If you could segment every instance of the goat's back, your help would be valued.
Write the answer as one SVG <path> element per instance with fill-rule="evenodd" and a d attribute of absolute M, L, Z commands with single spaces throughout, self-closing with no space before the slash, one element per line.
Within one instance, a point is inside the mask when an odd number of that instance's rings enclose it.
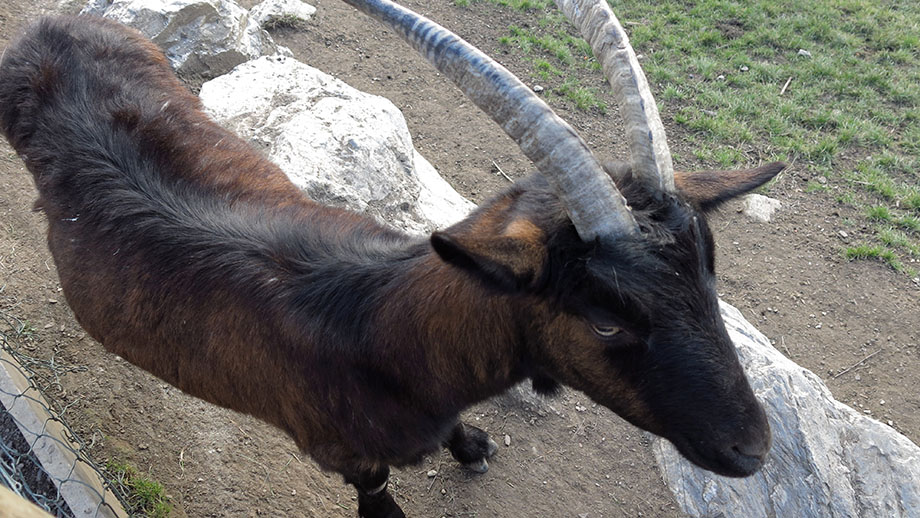
<path fill-rule="evenodd" d="M 137 192 L 158 188 L 154 181 L 220 192 L 222 196 L 248 200 L 254 197 L 270 200 L 272 205 L 303 203 L 303 196 L 276 167 L 248 148 L 247 144 L 212 122 L 201 111 L 200 101 L 178 81 L 160 50 L 137 31 L 104 19 L 85 16 L 41 19 L 7 50 L 0 68 L 0 127 L 34 173 L 45 210 L 55 210 L 56 206 L 84 207 L 104 189 L 124 189 Z"/>
<path fill-rule="evenodd" d="M 290 278 L 329 258 L 313 257 L 304 240 L 321 241 L 345 227 L 376 229 L 361 218 L 310 202 L 276 167 L 239 138 L 218 126 L 201 112 L 199 100 L 178 81 L 161 52 L 137 32 L 116 23 L 92 17 L 59 17 L 40 20 L 6 51 L 0 67 L 0 128 L 31 171 L 40 194 L 36 205 L 47 214 L 49 244 L 67 300 L 81 325 L 107 348 L 197 397 L 259 416 L 290 431 L 284 411 L 304 413 L 304 408 L 279 409 L 271 387 L 310 360 L 310 344 L 301 340 L 308 320 L 272 318 L 286 302 Z M 292 394 L 307 389 L 302 386 L 288 386 Z"/>

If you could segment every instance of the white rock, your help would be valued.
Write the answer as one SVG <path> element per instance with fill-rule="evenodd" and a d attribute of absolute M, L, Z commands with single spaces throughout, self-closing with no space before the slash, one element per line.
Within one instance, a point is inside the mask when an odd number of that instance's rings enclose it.
<path fill-rule="evenodd" d="M 83 10 L 82 14 L 92 14 L 116 20 L 140 31 L 156 43 L 163 50 L 175 70 L 184 76 L 210 78 L 223 74 L 242 62 L 264 55 L 274 54 L 279 51 L 270 37 L 248 13 L 245 9 L 228 0 L 91 0 Z"/>
<path fill-rule="evenodd" d="M 743 197 L 743 207 L 742 212 L 746 215 L 760 222 L 769 222 L 777 209 L 781 208 L 781 201 L 757 194 L 750 194 Z"/>
<path fill-rule="evenodd" d="M 289 58 L 265 57 L 238 66 L 231 73 L 203 84 L 200 95 L 205 108 L 218 122 L 264 149 L 268 157 L 280 166 L 295 184 L 317 201 L 370 214 L 382 222 L 415 233 L 427 233 L 462 219 L 475 206 L 453 190 L 415 149 L 401 112 L 389 100 L 358 91 L 331 76 Z"/>
<path fill-rule="evenodd" d="M 808 57 L 808 58 L 812 57 L 812 53 L 804 49 L 799 49 L 797 55 L 803 57 Z"/>
<path fill-rule="evenodd" d="M 268 28 L 280 24 L 289 24 L 301 22 L 309 20 L 316 13 L 316 8 L 300 0 L 266 0 L 253 7 L 250 11 L 250 17 L 254 19 L 261 27 Z"/>
<path fill-rule="evenodd" d="M 775 516 L 803 518 L 822 517 L 920 517 L 920 448 L 895 430 L 835 400 L 823 382 L 814 374 L 789 360 L 770 345 L 769 340 L 744 319 L 739 310 L 722 303 L 722 315 L 756 394 L 764 402 L 773 432 L 773 447 L 764 468 L 752 477 L 741 479 L 720 477 L 695 466 L 683 459 L 666 440 L 656 439 L 654 450 L 664 478 L 684 512 L 693 517 L 730 516 L 748 517 Z"/>

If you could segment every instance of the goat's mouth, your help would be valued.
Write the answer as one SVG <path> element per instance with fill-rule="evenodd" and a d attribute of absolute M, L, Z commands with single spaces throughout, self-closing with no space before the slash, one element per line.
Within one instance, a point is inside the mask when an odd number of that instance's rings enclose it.
<path fill-rule="evenodd" d="M 727 477 L 748 477 L 757 472 L 763 465 L 770 448 L 771 439 L 768 431 L 766 439 L 755 447 L 734 445 L 726 447 L 721 445 L 714 447 L 704 444 L 695 444 L 689 440 L 669 439 L 682 455 L 693 463 L 702 468 Z"/>

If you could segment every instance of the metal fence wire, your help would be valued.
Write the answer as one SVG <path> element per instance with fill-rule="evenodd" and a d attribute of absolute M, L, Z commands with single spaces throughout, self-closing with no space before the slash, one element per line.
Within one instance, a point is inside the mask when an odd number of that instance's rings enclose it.
<path fill-rule="evenodd" d="M 66 408 L 58 405 L 46 393 L 49 386 L 59 385 L 58 375 L 74 368 L 55 365 L 55 361 L 38 360 L 21 352 L 9 343 L 7 331 L 19 336 L 25 327 L 23 323 L 0 312 L 0 427 L 0 483 L 21 497 L 34 503 L 54 517 L 109 518 L 127 517 L 125 489 L 111 480 L 87 455 L 87 446 L 62 418 Z M 50 375 L 39 373 L 46 370 Z"/>

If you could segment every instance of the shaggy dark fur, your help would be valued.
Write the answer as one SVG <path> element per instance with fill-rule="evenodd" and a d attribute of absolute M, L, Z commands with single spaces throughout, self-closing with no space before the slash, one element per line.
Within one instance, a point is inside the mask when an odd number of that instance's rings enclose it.
<path fill-rule="evenodd" d="M 97 18 L 42 19 L 8 50 L 0 67 L 0 127 L 33 174 L 48 224 L 48 239 L 68 302 L 81 325 L 108 349 L 198 398 L 257 416 L 283 429 L 324 468 L 337 471 L 358 489 L 361 516 L 403 516 L 384 487 L 390 467 L 413 463 L 445 444 L 460 461 L 482 470 L 495 446 L 481 430 L 458 423 L 459 412 L 530 377 L 536 390 L 553 393 L 561 383 L 575 387 L 637 425 L 670 439 L 694 462 L 725 475 L 748 476 L 760 466 L 771 441 L 767 421 L 744 376 L 720 318 L 714 288 L 712 237 L 699 210 L 759 185 L 780 171 L 780 165 L 722 175 L 677 175 L 683 198 L 645 192 L 623 166 L 610 169 L 634 210 L 643 233 L 633 237 L 582 243 L 553 193 L 539 176 L 518 183 L 454 226 L 425 240 L 411 238 L 350 212 L 322 206 L 306 198 L 277 167 L 201 113 L 199 101 L 177 81 L 160 51 L 135 31 Z"/>

